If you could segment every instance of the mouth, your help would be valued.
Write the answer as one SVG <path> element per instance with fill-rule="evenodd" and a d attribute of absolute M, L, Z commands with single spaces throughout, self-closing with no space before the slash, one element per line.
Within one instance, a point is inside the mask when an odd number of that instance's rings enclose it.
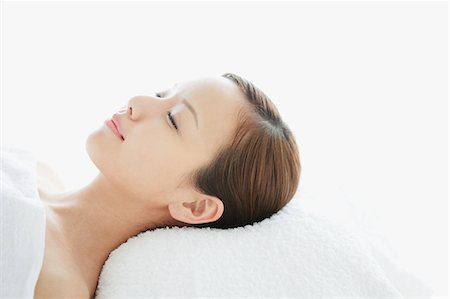
<path fill-rule="evenodd" d="M 111 119 L 105 120 L 105 124 L 115 135 L 123 141 L 124 139 L 117 126 L 113 120 Z"/>
<path fill-rule="evenodd" d="M 113 117 L 111 120 L 111 121 L 114 125 L 122 140 L 124 140 L 124 138 L 120 131 L 119 127 L 115 120 L 114 119 Z"/>
<path fill-rule="evenodd" d="M 111 119 L 113 123 L 120 135 L 122 139 L 123 141 L 124 139 L 124 135 L 122 133 L 122 129 L 120 124 L 120 120 L 117 113 L 115 113 L 111 118 Z"/>

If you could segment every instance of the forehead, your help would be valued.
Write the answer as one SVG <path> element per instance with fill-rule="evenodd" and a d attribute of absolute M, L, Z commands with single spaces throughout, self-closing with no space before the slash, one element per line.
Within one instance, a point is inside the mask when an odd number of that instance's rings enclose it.
<path fill-rule="evenodd" d="M 211 124 L 215 123 L 219 120 L 226 121 L 224 120 L 231 121 L 236 118 L 237 111 L 247 102 L 243 93 L 235 83 L 224 77 L 202 77 L 191 80 L 177 83 L 174 89 L 174 93 L 187 100 L 194 108 L 199 116 L 199 127 L 201 122 L 204 124 Z"/>
<path fill-rule="evenodd" d="M 215 148 L 226 140 L 231 137 L 238 123 L 237 116 L 239 111 L 247 101 L 244 94 L 235 83 L 224 77 L 202 77 L 178 83 L 174 89 L 174 95 L 184 98 L 193 106 L 198 116 L 198 121 L 199 131 L 192 133 L 200 137 L 198 141 L 202 143 L 207 143 Z"/>
<path fill-rule="evenodd" d="M 190 95 L 195 98 L 191 100 L 207 100 L 211 102 L 227 102 L 230 104 L 236 104 L 241 102 L 243 95 L 236 84 L 228 79 L 223 77 L 199 77 L 192 80 L 182 82 L 175 84 L 175 92 L 187 97 Z"/>

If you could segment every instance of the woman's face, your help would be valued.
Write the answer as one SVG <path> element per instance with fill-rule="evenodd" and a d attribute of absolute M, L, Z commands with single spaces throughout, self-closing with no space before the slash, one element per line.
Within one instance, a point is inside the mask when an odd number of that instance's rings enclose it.
<path fill-rule="evenodd" d="M 124 140 L 118 136 L 105 124 L 89 136 L 86 145 L 88 154 L 103 176 L 122 194 L 137 200 L 149 203 L 149 201 L 166 202 L 181 189 L 190 187 L 180 185 L 186 175 L 195 169 L 208 163 L 215 155 L 219 147 L 230 140 L 237 125 L 237 112 L 245 103 L 244 95 L 234 83 L 225 78 L 208 77 L 176 84 L 172 89 L 159 91 L 161 98 L 155 95 L 137 96 L 130 99 L 126 110 L 117 116 L 118 124 Z M 171 122 L 167 112 L 170 112 L 176 127 Z"/>

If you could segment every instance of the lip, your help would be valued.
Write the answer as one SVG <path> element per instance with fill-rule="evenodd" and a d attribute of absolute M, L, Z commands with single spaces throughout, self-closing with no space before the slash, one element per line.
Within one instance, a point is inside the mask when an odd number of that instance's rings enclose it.
<path fill-rule="evenodd" d="M 120 125 L 120 121 L 118 116 L 116 112 L 112 117 L 113 118 L 111 118 L 113 122 L 117 129 L 117 130 L 123 139 L 124 135 L 122 134 L 122 130 Z"/>
<path fill-rule="evenodd" d="M 113 119 L 108 119 L 110 120 L 105 120 L 105 125 L 111 129 L 115 135 L 123 141 L 125 139 L 122 136 L 122 135 L 119 130 L 116 126 L 115 121 L 114 123 Z"/>

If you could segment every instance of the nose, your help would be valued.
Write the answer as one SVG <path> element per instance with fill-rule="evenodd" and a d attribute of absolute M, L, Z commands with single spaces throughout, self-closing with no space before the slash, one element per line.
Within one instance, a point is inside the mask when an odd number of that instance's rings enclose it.
<path fill-rule="evenodd" d="M 163 113 L 170 101 L 166 100 L 162 101 L 160 98 L 153 96 L 133 96 L 128 102 L 127 107 L 122 107 L 119 113 L 128 114 L 129 117 L 135 120 L 149 113 L 154 114 Z"/>

